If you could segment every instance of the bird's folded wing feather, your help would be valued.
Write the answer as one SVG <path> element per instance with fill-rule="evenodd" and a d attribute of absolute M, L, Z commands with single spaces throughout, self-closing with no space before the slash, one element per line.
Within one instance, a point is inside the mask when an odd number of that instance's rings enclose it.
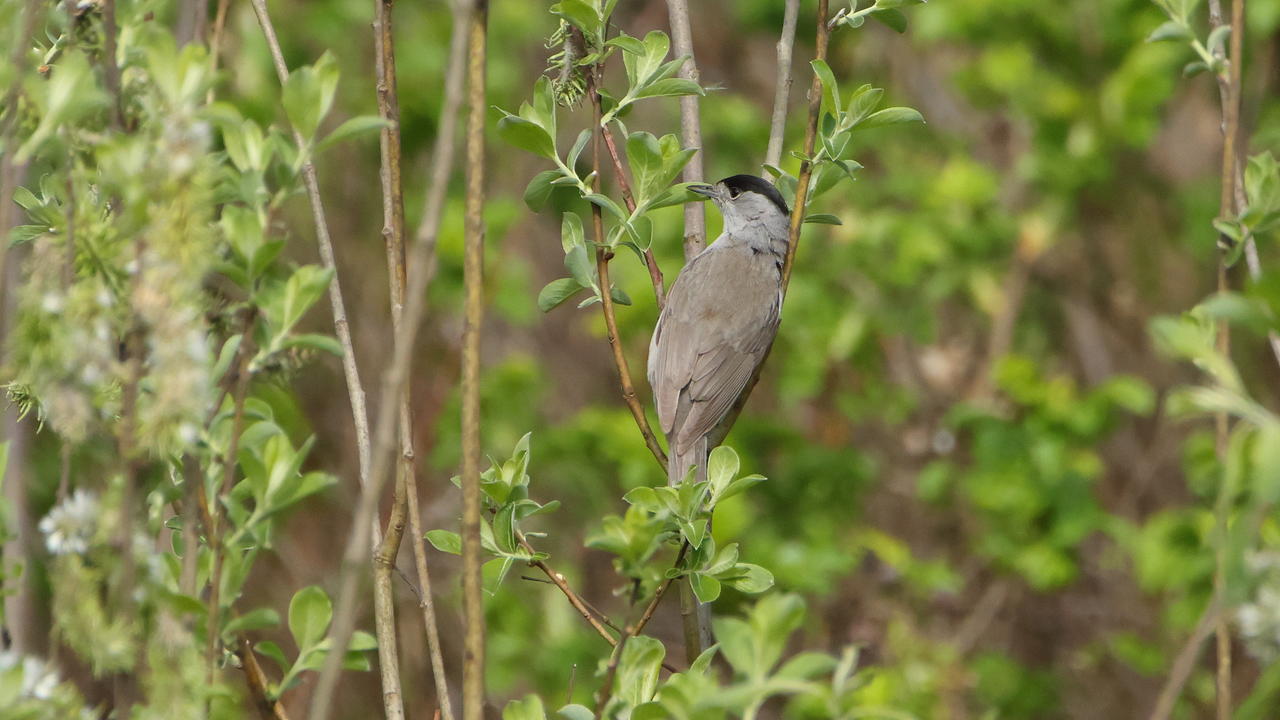
<path fill-rule="evenodd" d="M 746 248 L 728 249 L 704 253 L 691 262 L 673 286 L 650 348 L 649 376 L 661 425 L 675 446 L 677 453 L 713 429 L 740 395 L 775 335 L 778 321 L 777 284 L 760 267 Z"/>

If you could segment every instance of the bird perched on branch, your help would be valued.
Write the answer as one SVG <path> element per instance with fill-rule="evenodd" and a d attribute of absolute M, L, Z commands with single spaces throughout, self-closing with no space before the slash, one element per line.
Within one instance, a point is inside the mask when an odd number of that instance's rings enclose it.
<path fill-rule="evenodd" d="M 711 446 L 723 438 L 735 415 L 731 412 L 763 362 L 778 330 L 782 297 L 782 272 L 788 241 L 790 212 L 776 187 L 754 175 L 734 175 L 711 185 L 694 186 L 689 189 L 712 200 L 723 215 L 723 234 L 689 262 L 671 288 L 651 340 L 648 362 L 648 375 L 660 423 L 668 439 L 668 481 L 678 485 L 695 465 L 699 481 L 706 478 L 705 469 Z M 703 605 L 694 612 L 694 603 L 687 586 L 682 586 L 682 611 L 686 619 L 686 642 L 696 642 L 703 648 L 710 646 L 709 609 Z"/>
<path fill-rule="evenodd" d="M 724 218 L 722 235 L 687 264 L 671 288 L 651 339 L 648 362 L 648 375 L 660 423 L 669 443 L 669 484 L 678 484 L 693 466 L 704 467 L 710 448 L 709 438 L 722 438 L 730 411 L 765 358 L 778 329 L 782 295 L 782 271 L 788 241 L 789 209 L 776 187 L 753 175 L 734 175 L 712 185 L 694 186 L 689 189 L 713 200 Z"/>

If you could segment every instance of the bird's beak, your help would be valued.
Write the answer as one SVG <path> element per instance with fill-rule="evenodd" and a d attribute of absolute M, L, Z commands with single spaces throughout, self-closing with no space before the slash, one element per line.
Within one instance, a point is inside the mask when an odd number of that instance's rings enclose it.
<path fill-rule="evenodd" d="M 709 198 L 713 198 L 717 196 L 717 193 L 713 185 L 705 184 L 699 184 L 697 185 L 692 185 L 688 187 L 689 191 L 702 195 Z"/>

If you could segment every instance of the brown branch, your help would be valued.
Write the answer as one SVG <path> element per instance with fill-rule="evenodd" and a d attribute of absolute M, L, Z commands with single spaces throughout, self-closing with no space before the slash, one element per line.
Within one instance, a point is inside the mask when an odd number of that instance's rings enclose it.
<path fill-rule="evenodd" d="M 220 55 L 228 9 L 230 0 L 220 0 L 216 10 L 209 50 L 211 73 L 215 75 L 220 63 Z M 207 102 L 212 104 L 214 97 L 213 88 L 209 89 L 207 96 Z"/>
<path fill-rule="evenodd" d="M 445 75 L 442 107 L 432 155 L 432 165 L 423 217 L 415 234 L 414 279 L 421 278 L 420 287 L 415 287 L 408 299 L 411 309 L 415 302 L 424 302 L 427 287 L 434 277 L 437 268 L 436 245 L 453 164 L 457 118 L 462 103 L 469 17 L 469 5 L 457 4 L 454 8 L 449 52 Z M 406 485 L 411 541 L 420 591 L 418 599 L 426 630 L 428 650 L 439 707 L 437 713 L 445 720 L 454 720 L 440 640 L 419 505 L 416 477 L 411 475 Z M 414 317 L 414 311 L 410 309 L 407 314 Z"/>
<path fill-rule="evenodd" d="M 606 325 L 608 339 L 619 378 L 623 399 L 631 413 L 648 448 L 665 473 L 667 463 L 667 457 L 657 440 L 638 397 L 631 379 L 630 369 L 621 344 L 611 292 L 611 283 L 607 265 L 614 255 L 605 245 L 601 207 L 591 203 L 593 235 L 596 247 L 596 262 L 599 279 L 602 311 Z M 607 128 L 600 123 L 602 112 L 601 98 L 597 90 L 597 75 L 602 71 L 598 64 L 588 72 L 588 94 L 592 102 L 596 128 L 600 128 L 592 136 L 593 170 L 593 189 L 598 191 L 601 160 L 600 155 L 600 142 L 602 135 L 606 142 L 611 144 L 611 137 Z M 615 167 L 621 184 L 625 183 L 624 175 L 615 154 Z M 655 279 L 655 293 L 662 287 L 660 271 Z M 634 210 L 634 201 L 628 201 L 628 208 Z M 656 263 L 650 270 L 656 269 Z"/>
<path fill-rule="evenodd" d="M 545 574 L 550 582 L 555 585 L 584 620 L 611 646 L 615 646 L 618 642 L 609 632 L 601 620 L 597 618 L 582 598 L 570 587 L 562 574 L 554 570 L 542 560 L 533 560 L 529 563 Z M 533 549 L 522 540 L 521 544 L 528 552 L 532 553 Z"/>
<path fill-rule="evenodd" d="M 1215 603 L 1210 601 L 1196 627 L 1179 652 L 1171 669 L 1169 677 L 1161 691 L 1149 720 L 1169 720 L 1175 705 L 1186 683 L 1195 667 L 1202 645 L 1219 622 L 1222 614 Z"/>
<path fill-rule="evenodd" d="M 659 587 L 637 622 L 631 630 L 631 634 L 638 635 L 653 617 L 660 602 L 673 582 L 674 578 L 667 578 Z M 689 548 L 687 540 L 682 545 L 673 566 L 679 567 Z"/>
<path fill-rule="evenodd" d="M 116 611 L 120 617 L 134 619 L 135 606 L 133 596 L 136 583 L 136 560 L 133 545 L 135 518 L 134 507 L 137 503 L 137 479 L 140 462 L 137 457 L 137 440 L 136 436 L 139 388 L 143 374 L 142 354 L 144 350 L 142 321 L 135 315 L 124 340 L 127 377 L 122 391 L 121 426 L 118 442 L 118 453 L 123 466 L 119 518 L 116 541 L 121 563 L 118 581 L 113 593 Z M 120 674 L 114 678 L 114 710 L 119 717 L 129 717 L 137 689 L 136 676 Z M 144 243 L 139 239 L 135 244 L 136 261 L 141 265 Z M 134 278 L 135 292 L 143 271 L 140 267 Z"/>
<path fill-rule="evenodd" d="M 122 130 L 126 129 L 123 100 L 119 67 L 116 61 L 118 32 L 115 9 L 115 0 L 102 0 L 103 30 L 103 61 L 105 82 L 108 92 L 112 99 L 113 112 L 112 121 L 116 128 Z"/>
<path fill-rule="evenodd" d="M 281 703 L 271 700 L 269 690 L 269 683 L 264 672 L 253 651 L 251 642 L 245 637 L 240 638 L 240 647 L 237 654 L 240 659 L 253 702 L 263 720 L 290 720 Z"/>
<path fill-rule="evenodd" d="M 1244 0 L 1233 0 L 1230 39 L 1231 54 L 1224 72 L 1217 73 L 1221 107 L 1223 141 L 1219 217 L 1233 217 L 1237 213 L 1236 196 L 1241 78 L 1243 64 L 1242 47 Z M 1230 720 L 1232 703 L 1231 635 L 1225 612 L 1217 618 L 1215 630 L 1217 662 L 1216 679 L 1216 704 L 1218 720 Z M 1213 581 L 1214 606 L 1225 607 L 1227 592 L 1226 570 L 1228 547 L 1227 515 L 1230 501 L 1224 485 L 1219 491 L 1215 508 L 1217 545 Z M 1229 419 L 1224 412 L 1215 417 L 1215 444 L 1219 460 L 1225 463 L 1228 450 Z M 1227 322 L 1221 320 L 1217 329 L 1217 349 L 1224 357 L 1230 354 L 1230 329 Z M 1215 29 L 1224 25 L 1220 0 L 1209 0 L 1210 25 Z M 1223 257 L 1218 266 L 1218 290 L 1221 294 L 1229 289 L 1228 269 Z M 1219 59 L 1225 59 L 1219 47 L 1214 52 Z"/>
<path fill-rule="evenodd" d="M 620 659 L 626 644 L 632 636 L 631 634 L 624 634 L 614 647 L 610 655 L 604 680 L 598 693 L 594 713 L 595 718 L 603 718 L 605 710 L 613 688 Z"/>
<path fill-rule="evenodd" d="M 375 0 L 375 20 L 374 24 L 376 92 L 380 116 L 386 123 L 380 134 L 380 182 L 383 199 L 383 235 L 388 267 L 392 332 L 395 343 L 400 341 L 406 280 L 405 257 L 405 223 L 401 163 L 402 158 L 394 39 L 393 0 Z M 404 718 L 404 703 L 400 679 L 392 573 L 403 538 L 408 510 L 407 485 L 414 481 L 414 454 L 410 402 L 411 386 L 407 379 L 400 390 L 399 412 L 400 462 L 395 485 L 392 509 L 383 538 L 373 559 L 375 610 L 375 629 L 377 636 L 384 714 L 389 720 Z"/>
<path fill-rule="evenodd" d="M 209 580 L 210 588 L 206 629 L 206 669 L 209 685 L 213 685 L 216 678 L 221 620 L 221 580 L 225 558 L 221 528 L 222 508 L 221 498 L 230 493 L 234 483 L 240 438 L 243 431 L 245 405 L 251 378 L 250 366 L 254 317 L 251 313 L 246 315 L 235 365 L 237 374 L 234 394 L 232 423 L 226 452 L 223 458 L 223 475 L 215 496 L 206 502 L 209 509 L 208 540 L 213 556 L 213 562 Z"/>
<path fill-rule="evenodd" d="M 596 120 L 612 160 L 624 201 L 629 212 L 634 213 L 636 205 L 622 162 L 611 131 L 607 124 L 600 125 L 600 99 L 595 90 L 594 73 L 588 73 L 589 92 L 596 108 Z M 665 285 L 663 275 L 651 248 L 645 248 L 643 254 L 655 295 L 657 307 L 660 313 L 665 304 Z M 598 192 L 598 181 L 599 163 L 597 159 L 595 170 L 597 171 L 595 188 Z"/>
<path fill-rule="evenodd" d="M 484 208 L 486 80 L 488 0 L 477 0 L 471 19 L 468 71 L 469 106 L 466 147 L 467 180 L 464 255 L 465 305 L 462 348 L 462 464 L 463 514 L 462 524 L 463 594 L 465 629 L 463 679 L 463 720 L 484 720 L 485 638 L 482 576 L 480 461 L 480 336 L 483 319 Z"/>
<path fill-rule="evenodd" d="M 682 177 L 685 182 L 704 182 L 703 157 L 699 115 L 699 95 L 687 95 L 680 98 L 681 118 L 681 140 L 684 147 L 697 150 L 683 170 Z M 693 48 L 687 0 L 667 0 L 668 13 L 674 54 L 688 58 L 680 69 L 679 76 L 696 82 L 700 79 Z M 705 208 L 703 203 L 693 202 L 684 204 L 684 251 L 686 263 L 706 247 Z"/>
<path fill-rule="evenodd" d="M 0 230 L 7 233 L 14 224 L 13 215 L 16 204 L 12 201 L 21 173 L 21 167 L 14 162 L 14 142 L 18 125 L 18 101 L 29 66 L 27 60 L 38 22 L 43 17 L 45 4 L 39 0 L 28 0 L 24 10 L 22 31 L 13 48 L 9 61 L 13 74 L 12 81 L 6 90 L 0 108 L 6 109 L 0 121 L 0 141 L 5 149 L 0 155 Z M 10 242 L 1 242 L 0 247 L 0 287 L 5 284 L 7 260 L 10 248 Z"/>
<path fill-rule="evenodd" d="M 374 525 L 373 520 L 381 490 L 389 473 L 396 436 L 397 400 L 411 364 L 410 352 L 426 311 L 426 292 L 434 270 L 434 250 L 443 212 L 448 179 L 453 159 L 452 129 L 461 99 L 461 66 L 452 66 L 455 59 L 461 60 L 465 54 L 455 45 L 451 50 L 448 78 L 458 77 L 457 83 L 446 83 L 446 93 L 431 175 L 432 183 L 422 224 L 419 228 L 408 264 L 409 274 L 403 323 L 393 348 L 393 357 L 383 376 L 371 451 L 372 459 L 368 483 L 362 488 L 339 574 L 331 639 L 334 647 L 346 647 L 354 630 L 358 584 Z M 309 716 L 312 720 L 326 720 L 330 714 L 342 662 L 342 653 L 331 653 L 322 669 L 311 704 Z M 439 700 L 443 711 L 449 707 L 442 662 L 439 653 L 438 633 L 434 633 L 434 612 L 428 582 L 423 582 L 424 615 L 428 616 L 428 635 L 435 638 L 431 652 Z M 473 26 L 474 0 L 460 0 L 455 6 L 455 38 L 463 31 L 462 48 Z M 259 18 L 266 18 L 265 7 Z"/>
<path fill-rule="evenodd" d="M 782 149 L 785 138 L 785 129 L 790 91 L 792 84 L 792 68 L 794 43 L 798 14 L 799 0 L 785 0 L 783 29 L 776 47 L 777 57 L 774 104 L 771 119 L 770 131 L 765 160 L 766 165 L 780 168 Z"/>
<path fill-rule="evenodd" d="M 302 174 L 316 229 L 317 244 L 322 266 L 334 273 L 328 289 L 336 336 L 343 350 L 342 359 L 356 437 L 360 472 L 360 483 L 364 492 L 369 488 L 371 444 L 364 390 L 359 375 L 333 248 L 314 164 L 309 158 L 303 163 Z M 250 0 L 253 9 L 269 49 L 279 82 L 283 86 L 290 76 L 265 0 Z M 292 135 L 300 151 L 306 152 L 307 141 L 295 127 Z M 379 530 L 369 521 L 367 530 L 375 543 L 379 541 Z"/>

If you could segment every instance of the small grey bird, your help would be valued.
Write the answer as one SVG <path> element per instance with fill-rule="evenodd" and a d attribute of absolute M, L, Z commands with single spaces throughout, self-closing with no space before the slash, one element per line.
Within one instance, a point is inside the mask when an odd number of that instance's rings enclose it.
<path fill-rule="evenodd" d="M 714 184 L 689 188 L 713 200 L 724 218 L 722 235 L 689 262 L 671 288 L 651 341 L 648 360 L 648 375 L 660 423 L 669 443 L 668 483 L 677 485 L 695 464 L 702 479 L 711 439 L 724 437 L 720 427 L 768 352 L 779 326 L 783 264 L 787 248 L 790 213 L 780 193 L 769 182 L 753 175 L 734 175 Z"/>
<path fill-rule="evenodd" d="M 765 358 L 778 330 L 782 297 L 782 270 L 787 248 L 790 212 L 778 191 L 764 179 L 749 175 L 734 175 L 711 185 L 694 186 L 690 189 L 715 201 L 724 219 L 722 235 L 689 262 L 671 288 L 652 337 L 648 360 L 648 375 L 660 423 L 668 439 L 668 481 L 672 486 L 681 482 L 692 467 L 698 466 L 697 477 L 703 480 L 710 447 L 727 433 L 730 411 Z M 712 643 L 709 605 L 698 604 L 687 581 L 680 584 L 681 606 L 687 651 L 691 659 Z"/>

